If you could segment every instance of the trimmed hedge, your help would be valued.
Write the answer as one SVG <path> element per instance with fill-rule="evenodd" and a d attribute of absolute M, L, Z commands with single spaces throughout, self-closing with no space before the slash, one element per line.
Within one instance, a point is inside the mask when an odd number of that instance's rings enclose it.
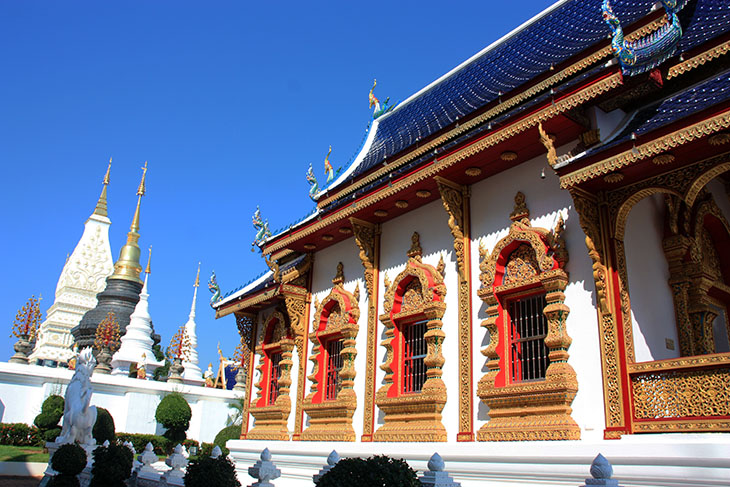
<path fill-rule="evenodd" d="M 51 467 L 60 474 L 53 476 L 48 486 L 57 487 L 79 487 L 79 482 L 77 476 L 85 467 L 87 463 L 87 458 L 85 450 L 76 444 L 64 444 L 58 448 L 51 459 Z"/>
<path fill-rule="evenodd" d="M 345 485 L 349 487 L 420 487 L 420 483 L 417 478 L 416 473 L 404 460 L 391 458 L 387 456 L 381 455 L 365 459 L 357 458 L 346 458 L 339 461 L 333 468 L 320 478 L 317 487 L 341 487 Z"/>
<path fill-rule="evenodd" d="M 216 435 L 213 443 L 218 446 L 223 450 L 228 451 L 226 448 L 226 441 L 233 439 L 239 439 L 241 434 L 241 425 L 232 425 L 224 428 Z M 225 453 L 226 456 L 229 453 Z"/>
<path fill-rule="evenodd" d="M 32 426 L 22 423 L 0 423 L 0 445 L 27 446 L 43 446 L 44 442 L 41 434 L 39 430 L 36 426 Z"/>
<path fill-rule="evenodd" d="M 196 458 L 191 460 L 187 467 L 184 479 L 184 485 L 187 487 L 207 487 L 211 486 L 220 487 L 240 487 L 241 485 L 236 476 L 235 467 L 231 460 L 222 455 L 215 459 L 208 455 Z"/>
<path fill-rule="evenodd" d="M 115 433 L 115 426 L 113 418 L 106 408 L 97 407 L 97 418 L 92 430 L 92 434 L 98 445 L 103 444 L 107 439 L 110 443 L 114 443 L 116 438 Z"/>
<path fill-rule="evenodd" d="M 125 480 L 130 477 L 133 464 L 133 455 L 130 449 L 121 444 L 112 443 L 107 447 L 101 446 L 96 448 L 93 452 L 93 463 L 91 473 L 92 477 L 89 487 L 126 487 Z"/>
<path fill-rule="evenodd" d="M 158 455 L 169 455 L 173 450 L 176 444 L 174 444 L 164 437 L 159 435 L 126 433 L 121 432 L 116 434 L 116 438 L 120 443 L 131 442 L 136 452 L 141 453 L 145 448 L 148 442 L 153 444 L 154 449 L 154 453 Z M 192 439 L 186 439 L 182 444 L 189 451 L 192 446 L 200 448 L 199 441 Z"/>
<path fill-rule="evenodd" d="M 39 429 L 44 440 L 50 442 L 54 441 L 61 433 L 61 429 L 59 423 L 63 415 L 65 402 L 63 397 L 56 395 L 49 395 L 44 401 L 41 408 L 41 413 L 34 418 L 34 423 Z"/>
<path fill-rule="evenodd" d="M 156 410 L 155 417 L 156 421 L 161 424 L 166 428 L 164 435 L 166 438 L 175 444 L 182 443 L 185 439 L 192 413 L 190 407 L 181 393 L 171 393 L 162 399 Z"/>

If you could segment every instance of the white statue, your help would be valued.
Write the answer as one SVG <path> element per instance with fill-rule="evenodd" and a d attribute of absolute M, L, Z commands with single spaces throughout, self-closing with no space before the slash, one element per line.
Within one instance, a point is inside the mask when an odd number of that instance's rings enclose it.
<path fill-rule="evenodd" d="M 92 393 L 90 378 L 96 363 L 92 353 L 92 349 L 87 347 L 80 352 L 76 364 L 75 372 L 66 390 L 62 432 L 55 443 L 61 444 L 78 442 L 82 445 L 94 445 L 95 441 L 92 435 L 92 431 L 97 415 L 97 410 L 95 406 L 89 406 Z"/>

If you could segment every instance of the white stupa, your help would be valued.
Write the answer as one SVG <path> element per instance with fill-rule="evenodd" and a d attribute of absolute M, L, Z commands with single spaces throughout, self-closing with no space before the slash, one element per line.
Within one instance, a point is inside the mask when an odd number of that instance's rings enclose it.
<path fill-rule="evenodd" d="M 150 378 L 155 369 L 163 365 L 163 361 L 157 361 L 152 350 L 153 341 L 152 336 L 153 331 L 151 317 L 149 313 L 149 302 L 148 281 L 150 273 L 151 249 L 145 273 L 145 278 L 143 287 L 140 293 L 140 299 L 130 317 L 130 321 L 125 333 L 121 338 L 121 345 L 112 358 L 112 375 L 128 375 L 132 364 L 144 364 L 146 373 Z"/>
<path fill-rule="evenodd" d="M 107 188 L 109 181 L 111 158 L 103 183 L 103 188 L 93 213 L 86 221 L 83 234 L 77 245 L 66 261 L 57 284 L 54 303 L 48 310 L 46 318 L 40 326 L 39 334 L 34 351 L 29 358 L 31 364 L 46 361 L 66 362 L 75 355 L 71 349 L 74 340 L 70 330 L 80 322 L 85 313 L 97 305 L 96 295 L 105 289 L 105 279 L 112 273 L 114 264 L 109 241 L 109 227 L 111 223 L 107 211 Z"/>
<path fill-rule="evenodd" d="M 189 318 L 185 326 L 185 332 L 189 346 L 187 358 L 182 364 L 184 366 L 183 377 L 183 382 L 189 384 L 198 385 L 202 385 L 204 381 L 200 367 L 198 365 L 199 362 L 197 350 L 197 342 L 196 331 L 195 314 L 197 295 L 199 284 L 200 264 L 199 262 L 196 278 L 194 285 L 194 293 Z"/>

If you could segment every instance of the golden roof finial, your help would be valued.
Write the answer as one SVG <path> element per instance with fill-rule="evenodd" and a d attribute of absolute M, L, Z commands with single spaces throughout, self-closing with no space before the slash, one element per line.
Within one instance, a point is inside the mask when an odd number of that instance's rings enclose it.
<path fill-rule="evenodd" d="M 194 285 L 194 287 L 199 287 L 199 283 L 200 267 L 201 263 L 199 261 L 198 266 L 197 273 Z"/>
<path fill-rule="evenodd" d="M 146 274 L 150 274 L 151 272 L 151 268 L 150 266 L 151 262 L 151 258 L 152 246 L 150 246 L 149 249 L 149 253 L 147 265 L 145 271 Z"/>
<path fill-rule="evenodd" d="M 103 180 L 103 188 L 95 209 L 94 214 L 106 217 L 108 216 L 107 207 L 107 187 L 109 183 L 110 179 L 110 171 L 112 159 L 110 156 L 110 158 L 107 170 Z"/>
<path fill-rule="evenodd" d="M 147 161 L 145 161 L 145 165 L 142 167 L 143 171 L 142 177 L 136 194 L 138 195 L 138 201 L 137 206 L 132 224 L 130 228 L 131 232 L 138 232 L 139 228 L 139 219 L 140 211 L 141 197 L 145 195 L 146 191 L 145 181 L 146 177 L 147 167 Z"/>
<path fill-rule="evenodd" d="M 138 200 L 130 230 L 127 235 L 127 242 L 121 249 L 119 259 L 115 262 L 114 269 L 111 279 L 124 279 L 142 284 L 140 277 L 142 270 L 140 263 L 140 249 L 138 245 L 139 235 L 139 225 L 141 198 L 145 193 L 145 180 L 147 169 L 147 162 L 144 163 L 142 178 L 137 192 Z"/>

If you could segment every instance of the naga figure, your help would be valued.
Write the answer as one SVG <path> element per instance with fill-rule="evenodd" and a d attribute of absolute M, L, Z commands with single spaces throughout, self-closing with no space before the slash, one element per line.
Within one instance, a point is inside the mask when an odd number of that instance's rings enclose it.
<path fill-rule="evenodd" d="M 677 13 L 685 6 L 688 0 L 660 0 L 666 12 L 667 22 L 654 32 L 633 42 L 626 41 L 623 32 L 619 19 L 613 12 L 609 0 L 603 0 L 602 12 L 604 20 L 609 26 L 613 34 L 612 45 L 613 52 L 621 64 L 623 73 L 631 76 L 651 70 L 673 55 L 682 35 L 682 30 Z"/>
<path fill-rule="evenodd" d="M 316 201 L 315 195 L 319 192 L 319 189 L 317 181 L 313 171 L 311 162 L 309 168 L 306 174 L 306 179 L 310 185 L 309 196 L 313 201 Z"/>
<path fill-rule="evenodd" d="M 97 418 L 97 410 L 95 406 L 89 406 L 92 393 L 90 378 L 97 361 L 93 356 L 92 349 L 87 347 L 82 350 L 77 359 L 75 372 L 66 390 L 62 432 L 56 441 L 57 445 L 76 442 L 82 445 L 94 445 L 95 441 L 92 435 L 92 430 Z"/>
<path fill-rule="evenodd" d="M 324 162 L 326 178 L 326 185 L 329 185 L 336 176 L 338 176 L 342 169 L 340 166 L 335 173 L 332 165 L 329 160 L 329 157 L 332 151 L 332 147 L 330 145 L 329 150 Z"/>
<path fill-rule="evenodd" d="M 218 301 L 220 300 L 221 296 L 220 288 L 217 282 L 216 275 L 213 270 L 211 276 L 208 282 L 208 289 L 214 294 L 211 298 L 210 303 L 211 307 Z"/>
<path fill-rule="evenodd" d="M 268 224 L 268 220 L 264 221 L 261 216 L 260 209 L 257 205 L 257 209 L 252 218 L 252 222 L 254 227 L 257 231 L 255 239 L 252 243 L 252 252 L 254 251 L 254 247 L 261 244 L 269 237 L 271 237 L 271 233 Z"/>
<path fill-rule="evenodd" d="M 388 96 L 382 105 L 378 99 L 374 94 L 374 90 L 376 86 L 376 79 L 374 79 L 373 85 L 369 93 L 369 108 L 374 108 L 373 119 L 376 119 L 382 115 L 392 110 L 396 105 L 388 106 L 389 98 Z"/>

